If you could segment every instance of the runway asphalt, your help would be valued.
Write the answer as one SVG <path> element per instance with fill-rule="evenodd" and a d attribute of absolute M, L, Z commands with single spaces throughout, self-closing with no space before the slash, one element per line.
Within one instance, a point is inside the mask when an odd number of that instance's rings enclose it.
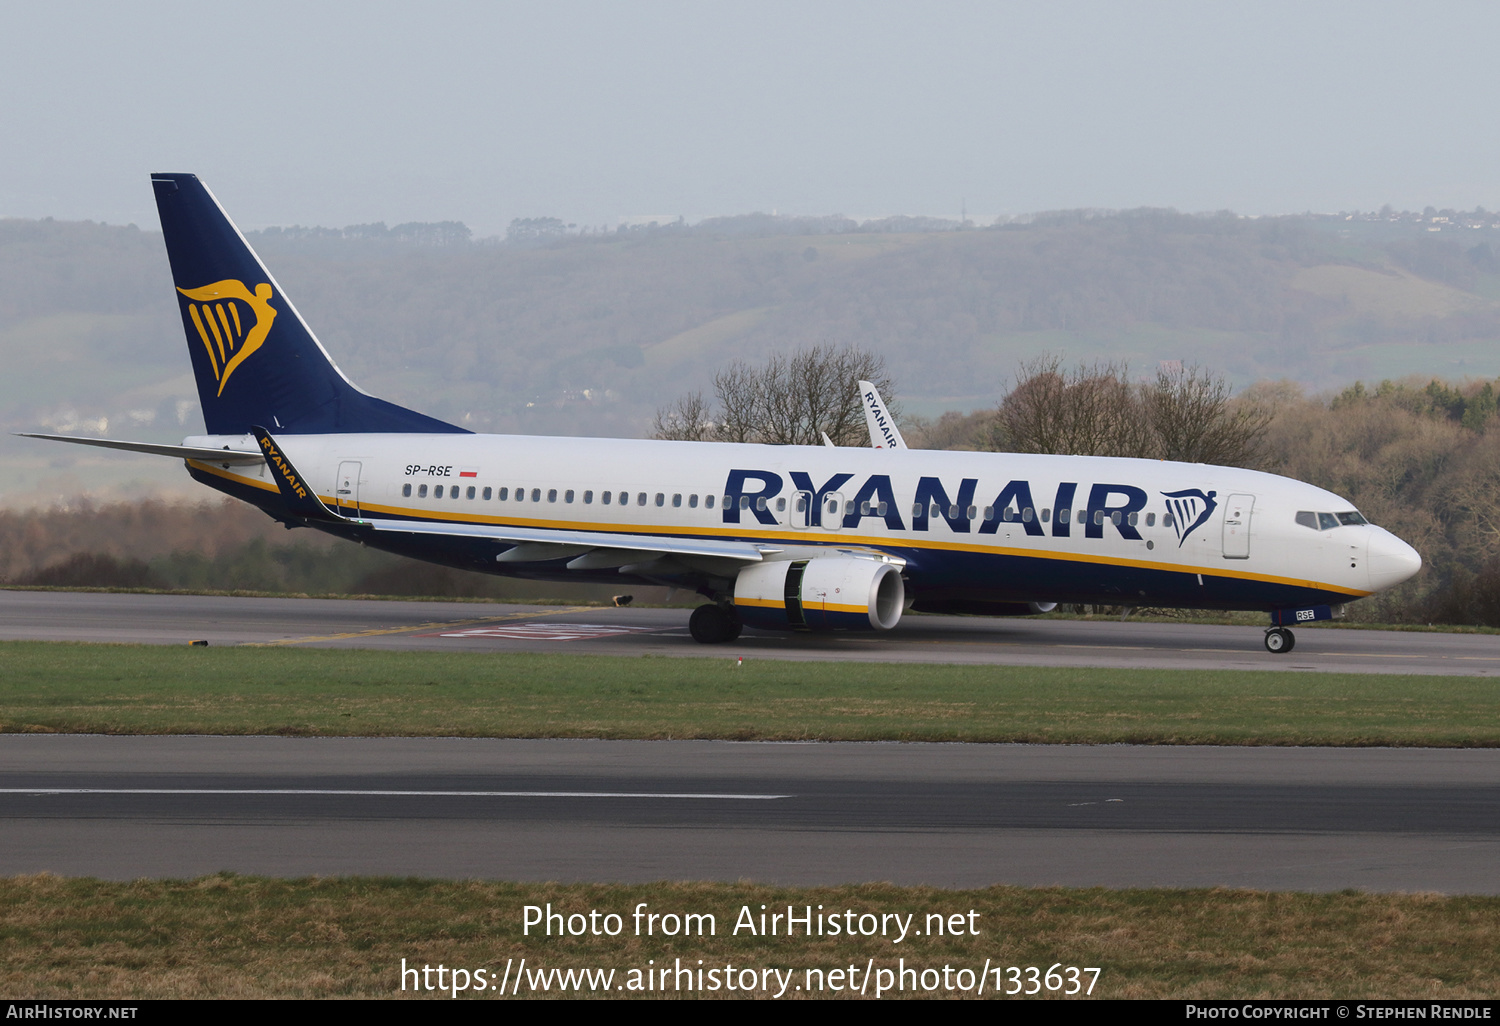
<path fill-rule="evenodd" d="M 1147 886 L 1500 893 L 1500 750 L 1294 749 L 887 744 L 802 744 L 435 739 L 328 739 L 0 735 L 0 874 L 47 872 L 118 879 L 192 876 L 221 870 L 282 876 L 380 874 L 568 881 L 751 880 L 790 884 L 877 881 L 957 887 L 990 885 Z"/>
<path fill-rule="evenodd" d="M 1500 636 L 1299 627 L 1294 652 L 1273 656 L 1262 648 L 1262 628 L 1106 620 L 1002 619 L 908 615 L 893 632 L 878 634 L 788 635 L 749 631 L 730 646 L 701 646 L 687 637 L 688 610 L 504 605 L 471 603 L 115 594 L 0 590 L 0 638 L 182 645 L 197 638 L 218 646 L 246 644 L 492 652 L 551 651 L 625 655 L 741 655 L 753 658 L 1055 666 L 1279 670 L 1476 675 L 1500 674 Z"/>

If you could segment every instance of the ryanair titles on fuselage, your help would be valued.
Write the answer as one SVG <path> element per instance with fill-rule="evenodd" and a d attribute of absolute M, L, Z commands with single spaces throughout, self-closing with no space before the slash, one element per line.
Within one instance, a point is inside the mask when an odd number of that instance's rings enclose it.
<path fill-rule="evenodd" d="M 933 519 L 942 519 L 954 533 L 994 534 L 1003 523 L 1018 525 L 1028 536 L 1070 537 L 1075 524 L 1073 508 L 1080 491 L 1080 482 L 1060 482 L 1047 505 L 1037 504 L 1029 480 L 1011 479 L 992 498 L 986 495 L 982 504 L 991 515 L 976 518 L 978 478 L 962 478 L 952 495 L 938 477 L 922 476 L 907 503 L 899 503 L 889 474 L 876 474 L 866 477 L 851 497 L 845 491 L 856 475 L 838 472 L 819 484 L 805 471 L 789 471 L 787 475 L 794 490 L 807 496 L 808 527 L 825 526 L 825 517 L 839 517 L 838 529 L 858 529 L 866 517 L 882 521 L 887 530 L 926 532 Z M 1091 483 L 1079 519 L 1085 538 L 1103 538 L 1107 525 L 1129 540 L 1141 540 L 1136 517 L 1149 503 L 1148 491 L 1126 483 Z M 760 524 L 771 526 L 779 523 L 770 503 L 786 489 L 787 479 L 773 470 L 733 469 L 727 475 L 721 519 L 725 525 L 740 525 L 746 513 Z M 1194 529 L 1206 523 L 1217 505 L 1214 492 L 1191 489 L 1170 493 L 1175 499 L 1192 501 L 1194 520 L 1180 526 L 1179 539 L 1184 541 Z M 824 501 L 830 494 L 848 498 L 841 509 L 828 510 Z M 902 509 L 910 514 L 909 529 Z"/>

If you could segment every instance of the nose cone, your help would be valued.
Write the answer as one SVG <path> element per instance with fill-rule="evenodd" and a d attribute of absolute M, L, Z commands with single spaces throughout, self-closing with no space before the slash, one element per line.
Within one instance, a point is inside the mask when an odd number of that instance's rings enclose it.
<path fill-rule="evenodd" d="M 1384 529 L 1371 526 L 1367 560 L 1371 587 L 1373 591 L 1382 591 L 1408 580 L 1420 570 L 1422 563 L 1421 558 L 1414 548 Z"/>

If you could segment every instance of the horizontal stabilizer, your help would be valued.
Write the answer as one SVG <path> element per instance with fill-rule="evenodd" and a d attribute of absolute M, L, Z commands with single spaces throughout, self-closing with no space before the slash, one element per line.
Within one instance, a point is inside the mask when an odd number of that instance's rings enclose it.
<path fill-rule="evenodd" d="M 161 444 L 23 432 L 15 432 L 17 436 L 68 442 L 134 452 L 234 465 L 259 464 L 265 459 L 260 452 L 177 445 Z"/>

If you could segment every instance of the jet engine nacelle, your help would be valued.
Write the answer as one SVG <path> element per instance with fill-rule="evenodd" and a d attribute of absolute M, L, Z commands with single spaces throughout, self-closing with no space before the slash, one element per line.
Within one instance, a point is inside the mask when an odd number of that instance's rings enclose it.
<path fill-rule="evenodd" d="M 785 630 L 888 630 L 896 626 L 904 609 L 905 591 L 898 566 L 876 558 L 853 556 L 828 556 L 802 560 L 787 560 L 758 563 L 741 571 L 736 580 L 734 594 L 735 608 L 742 622 L 749 626 Z"/>

